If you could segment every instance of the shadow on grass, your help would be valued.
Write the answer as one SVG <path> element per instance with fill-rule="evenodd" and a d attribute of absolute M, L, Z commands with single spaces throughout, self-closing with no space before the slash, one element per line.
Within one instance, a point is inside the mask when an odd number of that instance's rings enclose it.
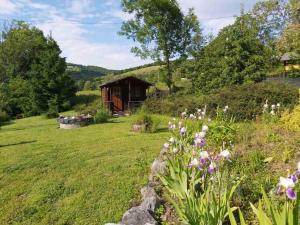
<path fill-rule="evenodd" d="M 0 143 L 0 148 L 14 146 L 20 145 L 34 143 L 38 141 L 34 140 L 32 141 L 24 141 L 16 143 L 1 145 Z"/>
<path fill-rule="evenodd" d="M 11 120 L 10 121 L 2 122 L 0 125 L 0 127 L 9 126 L 7 125 L 15 124 L 15 121 Z"/>
<path fill-rule="evenodd" d="M 155 133 L 164 133 L 169 131 L 169 129 L 165 127 L 163 128 L 158 128 Z"/>

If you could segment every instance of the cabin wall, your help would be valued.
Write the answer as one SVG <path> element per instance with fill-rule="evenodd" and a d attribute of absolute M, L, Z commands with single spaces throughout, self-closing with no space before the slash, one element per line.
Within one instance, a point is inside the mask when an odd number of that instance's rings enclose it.
<path fill-rule="evenodd" d="M 146 100 L 146 94 L 148 86 L 144 83 L 134 79 L 127 79 L 125 80 L 118 81 L 114 83 L 113 83 L 106 87 L 101 89 L 102 96 L 102 100 L 105 102 L 110 101 L 110 109 L 113 111 L 126 111 L 135 106 Z"/>

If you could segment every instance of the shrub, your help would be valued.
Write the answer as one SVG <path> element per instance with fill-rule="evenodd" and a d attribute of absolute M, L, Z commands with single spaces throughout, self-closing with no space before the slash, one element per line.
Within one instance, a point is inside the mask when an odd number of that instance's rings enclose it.
<path fill-rule="evenodd" d="M 108 121 L 110 117 L 110 113 L 109 112 L 105 107 L 106 106 L 100 106 L 100 109 L 99 107 L 95 115 L 94 116 L 94 122 L 97 123 L 104 123 Z"/>
<path fill-rule="evenodd" d="M 281 120 L 284 124 L 286 127 L 286 128 L 297 131 L 300 131 L 300 105 L 298 105 L 291 113 L 285 112 L 282 117 Z"/>
<path fill-rule="evenodd" d="M 0 124 L 4 124 L 2 123 L 9 121 L 10 119 L 9 115 L 4 111 L 0 110 Z"/>
<path fill-rule="evenodd" d="M 57 118 L 59 115 L 58 111 L 59 112 L 58 106 L 57 99 L 56 97 L 54 98 L 50 100 L 49 99 L 48 107 L 49 107 L 47 112 L 46 115 L 47 118 Z"/>
<path fill-rule="evenodd" d="M 220 89 L 209 95 L 195 96 L 187 95 L 189 96 L 176 96 L 178 97 L 170 96 L 170 97 L 158 100 L 154 99 L 149 99 L 144 103 L 144 107 L 150 112 L 154 113 L 165 114 L 173 116 L 177 116 L 187 108 L 187 112 L 193 112 L 197 109 L 207 105 L 208 114 L 215 116 L 218 107 L 224 107 L 228 104 L 229 108 L 228 113 L 238 121 L 255 119 L 259 115 L 262 113 L 262 107 L 266 99 L 268 100 L 270 104 L 275 104 L 279 103 L 286 107 L 293 108 L 298 100 L 298 92 L 297 88 L 285 84 L 272 82 L 264 82 L 256 84 L 246 84 L 238 86 L 227 87 Z"/>

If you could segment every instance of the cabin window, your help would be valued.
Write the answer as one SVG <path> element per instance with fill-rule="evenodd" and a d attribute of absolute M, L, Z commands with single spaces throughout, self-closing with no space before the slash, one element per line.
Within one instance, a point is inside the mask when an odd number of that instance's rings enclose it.
<path fill-rule="evenodd" d="M 134 91 L 134 97 L 138 98 L 142 97 L 142 88 L 139 86 L 135 86 Z"/>

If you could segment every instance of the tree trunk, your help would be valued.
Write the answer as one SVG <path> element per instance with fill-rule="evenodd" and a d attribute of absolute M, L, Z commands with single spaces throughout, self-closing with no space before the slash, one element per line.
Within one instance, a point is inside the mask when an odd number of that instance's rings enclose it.
<path fill-rule="evenodd" d="M 171 65 L 170 60 L 168 56 L 166 56 L 166 60 L 167 76 L 167 85 L 169 89 L 169 93 L 171 94 L 173 90 L 172 90 L 173 88 L 173 84 L 172 86 L 173 81 L 172 80 L 172 76 Z"/>

